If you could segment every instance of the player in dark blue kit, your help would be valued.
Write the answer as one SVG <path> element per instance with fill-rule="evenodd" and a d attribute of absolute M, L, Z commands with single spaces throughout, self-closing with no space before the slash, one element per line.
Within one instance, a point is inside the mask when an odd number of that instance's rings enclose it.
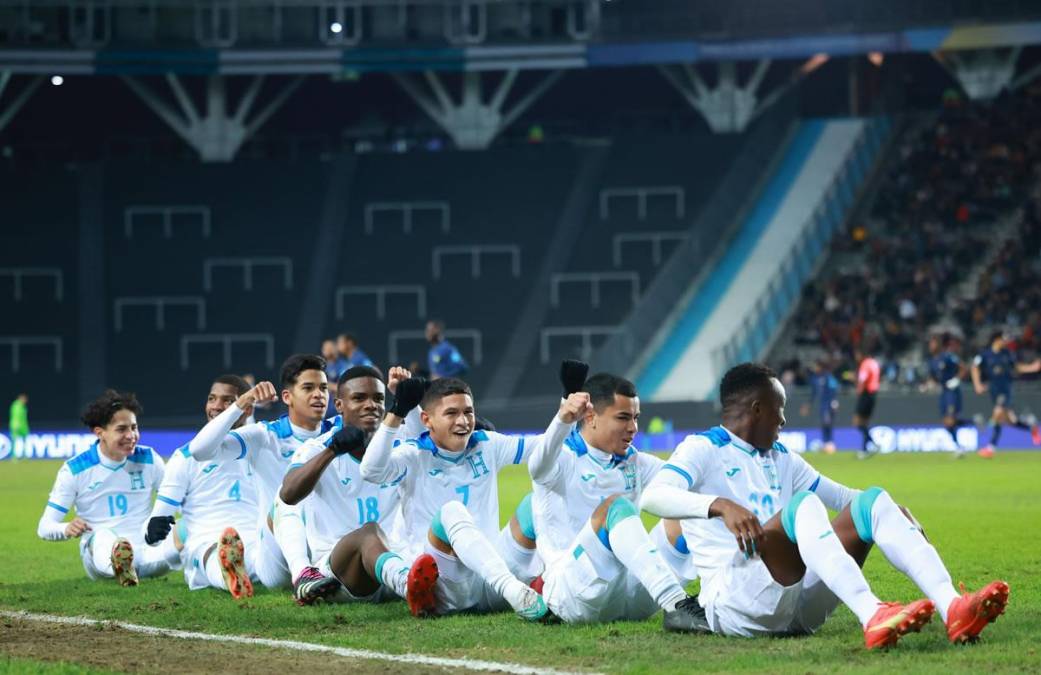
<path fill-rule="evenodd" d="M 990 442 L 977 453 L 984 458 L 993 457 L 995 447 L 1001 435 L 1002 424 L 1006 422 L 1022 429 L 1030 430 L 1034 445 L 1041 445 L 1041 434 L 1036 424 L 1030 425 L 1020 419 L 1012 407 L 1012 381 L 1016 375 L 1041 372 L 1041 358 L 1029 363 L 1017 363 L 1012 354 L 1006 347 L 1003 333 L 999 331 L 991 335 L 990 346 L 975 357 L 972 368 L 972 379 L 977 395 L 989 391 L 994 406 L 990 420 L 991 432 Z"/>
<path fill-rule="evenodd" d="M 816 363 L 812 374 L 809 379 L 810 391 L 810 401 L 803 405 L 801 413 L 804 417 L 808 415 L 812 405 L 816 400 L 818 409 L 822 435 L 823 451 L 827 454 L 832 454 L 837 450 L 833 441 L 833 430 L 834 418 L 839 406 L 837 398 L 839 386 L 839 382 L 826 362 L 822 360 Z"/>
<path fill-rule="evenodd" d="M 942 336 L 934 335 L 929 338 L 929 348 L 930 358 L 928 362 L 929 377 L 940 388 L 939 407 L 944 427 L 950 435 L 955 445 L 957 458 L 964 457 L 964 451 L 958 442 L 956 432 L 959 427 L 972 425 L 971 421 L 960 417 L 962 410 L 962 400 L 961 383 L 967 373 L 967 369 L 959 357 L 959 342 L 957 338 L 947 333 Z"/>

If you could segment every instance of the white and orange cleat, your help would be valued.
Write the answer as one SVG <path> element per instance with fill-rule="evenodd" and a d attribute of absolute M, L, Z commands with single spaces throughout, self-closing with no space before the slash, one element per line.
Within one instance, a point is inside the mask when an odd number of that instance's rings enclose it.
<path fill-rule="evenodd" d="M 948 636 L 951 642 L 962 643 L 975 641 L 982 630 L 1004 613 L 1008 602 L 1010 587 L 1005 581 L 994 581 L 975 593 L 965 593 L 964 584 L 961 585 L 962 596 L 952 601 L 948 609 L 946 625 Z"/>
<path fill-rule="evenodd" d="M 245 567 L 244 546 L 238 533 L 233 527 L 228 527 L 222 533 L 219 541 L 218 550 L 219 561 L 226 586 L 233 598 L 238 599 L 253 597 L 253 586 Z"/>
<path fill-rule="evenodd" d="M 139 580 L 133 564 L 134 554 L 131 543 L 125 538 L 122 537 L 117 539 L 113 546 L 111 554 L 111 559 L 114 576 L 118 583 L 124 587 L 129 587 L 138 585 Z"/>
<path fill-rule="evenodd" d="M 995 453 L 995 449 L 991 444 L 987 444 L 987 445 L 977 451 L 978 456 L 985 459 L 989 459 L 994 457 Z"/>
<path fill-rule="evenodd" d="M 896 645 L 900 637 L 910 632 L 917 632 L 930 621 L 935 609 L 934 603 L 926 598 L 904 605 L 894 602 L 881 603 L 879 608 L 864 630 L 865 642 L 868 649 L 884 648 Z"/>

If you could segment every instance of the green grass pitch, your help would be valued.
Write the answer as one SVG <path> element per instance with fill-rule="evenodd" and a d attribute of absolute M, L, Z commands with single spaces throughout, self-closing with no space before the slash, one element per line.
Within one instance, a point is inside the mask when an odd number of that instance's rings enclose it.
<path fill-rule="evenodd" d="M 858 462 L 851 453 L 828 456 L 808 455 L 808 459 L 826 474 L 851 486 L 881 485 L 918 517 L 956 580 L 973 589 L 997 577 L 1009 581 L 1012 590 L 1008 613 L 984 632 L 980 644 L 958 647 L 948 644 L 938 617 L 920 635 L 910 635 L 888 653 L 868 653 L 863 646 L 862 632 L 851 612 L 841 606 L 818 635 L 802 638 L 748 640 L 710 636 L 664 635 L 659 614 L 648 621 L 587 626 L 529 625 L 511 615 L 450 617 L 420 622 L 410 617 L 404 604 L 296 607 L 286 593 L 262 590 L 249 602 L 236 603 L 227 594 L 211 590 L 188 592 L 180 572 L 127 589 L 85 579 L 74 543 L 41 542 L 35 535 L 36 524 L 59 464 L 55 462 L 0 462 L 0 608 L 109 619 L 197 631 L 293 639 L 389 652 L 494 660 L 556 668 L 641 673 L 705 671 L 788 672 L 832 672 L 851 669 L 882 672 L 1041 671 L 1041 546 L 1033 539 L 1041 522 L 1041 453 L 1006 453 L 988 461 L 972 457 L 959 462 L 944 454 L 889 455 Z M 874 550 L 865 569 L 868 580 L 882 599 L 905 601 L 918 597 L 918 590 Z M 502 518 L 506 518 L 527 489 L 524 472 L 512 470 L 501 477 Z M 36 672 L 33 663 L 7 657 L 0 650 L 0 671 Z M 86 672 L 73 667 L 45 666 L 45 672 Z"/>

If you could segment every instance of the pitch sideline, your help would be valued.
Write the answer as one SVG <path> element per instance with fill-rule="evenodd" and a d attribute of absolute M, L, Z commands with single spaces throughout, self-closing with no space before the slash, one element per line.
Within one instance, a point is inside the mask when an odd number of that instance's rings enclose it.
<path fill-rule="evenodd" d="M 297 641 L 214 634 L 163 628 L 109 620 L 92 619 L 87 617 L 69 617 L 20 611 L 0 610 L 0 617 L 56 624 L 86 626 L 113 626 L 130 632 L 152 636 L 266 647 L 302 651 L 327 653 L 342 657 L 384 661 L 414 665 L 424 665 L 448 668 L 462 668 L 479 671 L 503 672 L 518 675 L 536 675 L 540 674 L 569 675 L 580 671 L 561 671 L 512 663 L 437 657 L 415 654 L 393 654 L 375 651 L 331 646 Z"/>

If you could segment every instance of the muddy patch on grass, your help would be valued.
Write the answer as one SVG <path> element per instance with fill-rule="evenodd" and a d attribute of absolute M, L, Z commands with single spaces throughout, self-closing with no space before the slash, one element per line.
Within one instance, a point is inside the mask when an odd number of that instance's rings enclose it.
<path fill-rule="evenodd" d="M 119 672 L 223 673 L 249 675 L 281 675 L 298 672 L 317 673 L 347 670 L 353 674 L 397 673 L 460 673 L 466 669 L 445 668 L 344 657 L 332 654 L 304 652 L 260 646 L 225 644 L 207 641 L 143 635 L 105 624 L 93 626 L 60 625 L 12 618 L 0 618 L 0 654 L 44 661 L 63 661 Z"/>

